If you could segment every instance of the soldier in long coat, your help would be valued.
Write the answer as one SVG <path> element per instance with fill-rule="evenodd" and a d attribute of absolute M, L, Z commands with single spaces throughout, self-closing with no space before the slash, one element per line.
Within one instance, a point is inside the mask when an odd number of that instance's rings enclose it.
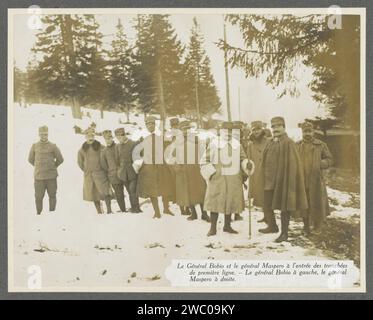
<path fill-rule="evenodd" d="M 115 196 L 118 204 L 122 213 L 126 212 L 126 209 L 124 193 L 124 186 L 123 182 L 119 179 L 117 174 L 118 168 L 118 164 L 116 156 L 116 143 L 114 142 L 112 132 L 109 130 L 104 130 L 102 133 L 106 143 L 106 146 L 102 149 L 101 156 L 101 164 L 102 168 L 106 171 L 109 181 L 114 190 Z"/>
<path fill-rule="evenodd" d="M 158 201 L 158 197 L 161 196 L 163 204 L 163 213 L 173 215 L 169 207 L 169 199 L 174 198 L 175 194 L 175 185 L 174 185 L 170 168 L 165 162 L 164 155 L 164 139 L 163 135 L 156 133 L 156 118 L 152 116 L 148 116 L 145 121 L 146 126 L 150 134 L 140 143 L 134 148 L 134 166 L 139 167 L 137 187 L 137 193 L 140 198 L 150 198 L 154 210 L 154 214 L 153 218 L 161 218 Z M 142 152 L 143 157 L 140 156 Z"/>
<path fill-rule="evenodd" d="M 317 232 L 321 228 L 322 223 L 329 214 L 329 206 L 326 186 L 323 175 L 323 170 L 327 169 L 332 165 L 333 161 L 332 156 L 326 144 L 318 139 L 314 138 L 314 132 L 313 125 L 308 122 L 302 123 L 302 140 L 297 143 L 298 150 L 300 155 L 303 170 L 305 183 L 305 188 L 307 196 L 309 207 L 303 215 L 304 227 L 304 231 L 308 236 L 310 233 L 310 225 L 312 224 Z"/>
<path fill-rule="evenodd" d="M 199 160 L 203 153 L 196 134 L 194 134 L 188 131 L 191 127 L 191 122 L 186 120 L 181 122 L 179 125 L 179 134 L 173 142 L 173 144 L 169 150 L 171 152 L 176 152 L 176 157 L 172 159 L 175 160 L 172 167 L 174 169 L 176 182 L 176 203 L 182 208 L 187 208 L 191 213 L 187 220 L 195 220 L 198 218 L 195 206 L 199 204 L 202 214 L 201 219 L 210 222 L 209 217 L 203 206 L 204 198 L 206 190 L 206 184 L 200 172 Z"/>
<path fill-rule="evenodd" d="M 210 211 L 210 216 L 211 224 L 208 236 L 216 235 L 217 229 L 218 213 L 224 213 L 224 225 L 223 232 L 236 233 L 238 232 L 231 227 L 231 214 L 239 214 L 245 210 L 244 202 L 242 170 L 248 175 L 252 175 L 253 163 L 248 160 L 240 142 L 232 138 L 232 132 L 233 124 L 230 122 L 224 122 L 219 133 L 219 137 L 211 142 L 205 154 L 201 160 L 201 173 L 207 183 L 206 193 L 204 203 L 204 209 Z"/>
<path fill-rule="evenodd" d="M 263 123 L 260 121 L 253 121 L 251 124 L 251 132 L 252 130 L 251 138 L 247 146 L 247 155 L 249 159 L 253 161 L 255 166 L 255 170 L 249 181 L 249 195 L 253 200 L 253 204 L 256 206 L 263 207 L 263 187 L 262 164 L 263 154 L 264 150 L 269 142 L 269 140 L 266 136 L 263 127 Z M 261 222 L 265 222 L 264 218 L 258 221 Z"/>
<path fill-rule="evenodd" d="M 110 187 L 108 178 L 105 171 L 102 167 L 101 162 L 101 152 L 103 148 L 100 142 L 95 139 L 95 134 L 94 129 L 88 128 L 85 132 L 86 143 L 84 142 L 78 153 L 78 165 L 84 174 L 83 193 L 83 200 L 89 201 L 93 201 L 98 214 L 103 214 L 101 207 L 100 200 L 105 200 L 107 209 L 107 213 L 112 213 L 111 208 Z"/>
<path fill-rule="evenodd" d="M 49 197 L 49 211 L 55 211 L 57 199 L 56 197 L 57 189 L 57 167 L 64 162 L 61 152 L 58 147 L 54 144 L 48 141 L 48 126 L 43 126 L 39 128 L 39 133 L 40 141 L 32 145 L 28 159 L 29 163 L 34 166 L 34 177 L 35 199 L 37 214 L 40 215 L 43 208 L 43 200 L 46 190 Z"/>
<path fill-rule="evenodd" d="M 119 128 L 115 130 L 115 135 L 119 142 L 116 146 L 116 158 L 118 166 L 117 175 L 120 180 L 125 187 L 129 195 L 131 206 L 130 213 L 138 213 L 142 212 L 140 208 L 139 201 L 136 189 L 138 176 L 133 167 L 133 160 L 132 153 L 134 148 L 138 143 L 128 138 L 124 129 L 125 128 Z"/>
<path fill-rule="evenodd" d="M 305 189 L 303 171 L 298 151 L 295 142 L 288 137 L 285 130 L 285 120 L 281 117 L 276 117 L 271 119 L 271 125 L 273 133 L 273 137 L 267 145 L 264 151 L 262 163 L 262 170 L 264 189 L 264 202 L 263 209 L 267 228 L 261 229 L 258 232 L 267 233 L 278 233 L 278 228 L 275 218 L 274 210 L 281 210 L 281 235 L 274 241 L 278 242 L 287 241 L 288 237 L 288 229 L 291 216 L 297 217 L 297 213 L 308 209 L 307 199 Z"/>

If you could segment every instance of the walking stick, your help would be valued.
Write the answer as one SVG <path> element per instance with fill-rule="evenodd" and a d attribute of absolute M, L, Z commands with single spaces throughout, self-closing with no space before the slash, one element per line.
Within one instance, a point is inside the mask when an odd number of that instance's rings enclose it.
<path fill-rule="evenodd" d="M 249 183 L 250 177 L 248 177 L 248 192 L 249 208 L 249 239 L 251 239 L 252 231 L 252 221 L 251 210 L 251 206 L 250 189 L 250 185 Z"/>

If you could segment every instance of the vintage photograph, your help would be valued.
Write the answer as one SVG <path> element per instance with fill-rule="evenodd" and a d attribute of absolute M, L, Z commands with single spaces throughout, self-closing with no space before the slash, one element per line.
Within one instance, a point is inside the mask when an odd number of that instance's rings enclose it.
<path fill-rule="evenodd" d="M 23 9 L 8 9 L 8 171 L 9 291 L 164 292 L 276 292 L 364 292 L 365 286 L 365 10 L 361 8 L 285 9 L 50 9 L 33 6 Z"/>

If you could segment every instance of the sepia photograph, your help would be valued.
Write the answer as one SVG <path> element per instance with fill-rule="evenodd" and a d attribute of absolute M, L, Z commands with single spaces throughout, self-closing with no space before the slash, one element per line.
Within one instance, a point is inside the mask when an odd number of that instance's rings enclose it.
<path fill-rule="evenodd" d="M 8 291 L 14 292 L 366 292 L 365 255 L 365 8 L 268 8 L 264 9 L 122 8 L 44 8 L 34 5 L 23 9 L 8 9 Z"/>

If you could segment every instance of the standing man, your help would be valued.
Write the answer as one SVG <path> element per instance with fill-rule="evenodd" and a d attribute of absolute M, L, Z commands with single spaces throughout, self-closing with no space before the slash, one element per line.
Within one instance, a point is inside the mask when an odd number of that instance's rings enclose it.
<path fill-rule="evenodd" d="M 211 141 L 206 152 L 201 161 L 201 173 L 207 183 L 206 193 L 204 202 L 205 210 L 210 211 L 210 217 L 211 225 L 207 236 L 211 236 L 216 235 L 218 218 L 219 213 L 224 214 L 224 232 L 235 234 L 239 233 L 231 227 L 231 214 L 239 214 L 244 211 L 244 205 L 243 182 L 241 168 L 247 175 L 251 175 L 253 167 L 252 162 L 248 160 L 244 151 L 239 142 L 232 137 L 232 132 L 233 126 L 232 122 L 224 122 L 221 127 L 218 138 Z"/>
<path fill-rule="evenodd" d="M 198 218 L 195 206 L 199 204 L 202 212 L 201 219 L 209 222 L 210 220 L 208 215 L 203 206 L 206 189 L 206 184 L 200 172 L 199 160 L 202 153 L 198 139 L 197 135 L 193 134 L 188 131 L 192 127 L 190 121 L 186 120 L 179 123 L 180 134 L 173 143 L 174 143 L 176 152 L 176 164 L 172 165 L 175 173 L 176 185 L 176 202 L 181 208 L 185 208 L 191 212 L 190 216 L 186 219 L 191 220 L 196 220 Z"/>
<path fill-rule="evenodd" d="M 117 173 L 118 169 L 118 165 L 116 155 L 116 145 L 113 139 L 112 132 L 109 130 L 104 130 L 102 133 L 106 143 L 106 147 L 103 148 L 101 154 L 101 164 L 102 168 L 106 171 L 108 179 L 114 190 L 115 196 L 119 206 L 122 213 L 126 212 L 126 209 L 124 193 L 124 185 L 122 181 L 118 177 Z"/>
<path fill-rule="evenodd" d="M 304 225 L 304 230 L 307 236 L 311 232 L 310 227 L 311 223 L 314 227 L 314 231 L 318 232 L 324 220 L 329 214 L 329 207 L 326 186 L 323 175 L 323 170 L 327 169 L 333 164 L 332 156 L 326 144 L 318 139 L 314 138 L 314 131 L 313 126 L 310 122 L 306 122 L 301 125 L 302 131 L 302 140 L 297 143 L 298 150 L 301 160 L 305 183 L 305 188 L 309 206 L 303 217 Z"/>
<path fill-rule="evenodd" d="M 32 145 L 28 159 L 29 163 L 34 166 L 34 177 L 35 199 L 37 214 L 40 215 L 43 208 L 43 201 L 46 190 L 49 198 L 49 211 L 55 211 L 56 206 L 57 180 L 58 173 L 57 172 L 57 168 L 64 160 L 59 148 L 54 144 L 48 141 L 48 126 L 39 127 L 39 133 L 40 141 Z"/>
<path fill-rule="evenodd" d="M 273 117 L 271 121 L 273 136 L 264 151 L 263 155 L 262 164 L 264 187 L 264 204 L 263 209 L 267 228 L 261 229 L 258 232 L 267 233 L 278 233 L 278 228 L 275 218 L 274 210 L 281 210 L 281 234 L 274 242 L 288 241 L 288 228 L 291 215 L 295 215 L 297 211 L 306 210 L 308 207 L 304 183 L 303 171 L 298 151 L 295 142 L 288 137 L 285 130 L 285 120 L 281 117 Z"/>
<path fill-rule="evenodd" d="M 163 203 L 163 214 L 175 215 L 170 211 L 169 204 L 169 199 L 174 198 L 175 188 L 169 166 L 164 162 L 164 152 L 163 135 L 156 133 L 156 118 L 153 116 L 148 116 L 145 120 L 146 127 L 150 134 L 135 148 L 134 153 L 136 155 L 134 159 L 137 165 L 139 159 L 140 152 L 135 150 L 143 150 L 144 154 L 143 163 L 139 169 L 139 173 L 137 185 L 137 193 L 140 198 L 150 198 L 154 210 L 154 214 L 153 218 L 161 218 L 158 201 L 158 197 L 161 196 Z"/>
<path fill-rule="evenodd" d="M 137 174 L 133 167 L 133 162 L 132 153 L 134 148 L 137 144 L 136 142 L 131 140 L 128 138 L 124 128 L 119 128 L 115 130 L 115 135 L 119 143 L 115 147 L 116 160 L 118 165 L 117 175 L 120 180 L 121 184 L 117 186 L 123 193 L 123 183 L 129 195 L 131 207 L 130 212 L 133 213 L 138 213 L 142 212 L 139 205 L 139 200 L 136 192 L 137 184 Z"/>
<path fill-rule="evenodd" d="M 111 207 L 110 188 L 109 182 L 106 173 L 102 167 L 101 162 L 101 156 L 102 146 L 99 141 L 95 140 L 95 130 L 91 127 L 85 130 L 85 134 L 86 142 L 84 142 L 78 153 L 78 165 L 84 174 L 83 195 L 83 200 L 89 201 L 93 201 L 98 214 L 104 213 L 102 212 L 100 200 L 105 200 L 108 215 L 112 213 Z"/>
<path fill-rule="evenodd" d="M 251 136 L 247 146 L 247 154 L 248 158 L 254 162 L 255 170 L 249 181 L 249 194 L 250 198 L 253 198 L 253 204 L 259 207 L 263 207 L 263 178 L 262 165 L 263 153 L 269 141 L 265 134 L 263 123 L 260 121 L 253 121 L 251 124 Z M 258 221 L 261 222 L 265 222 L 264 218 Z"/>

